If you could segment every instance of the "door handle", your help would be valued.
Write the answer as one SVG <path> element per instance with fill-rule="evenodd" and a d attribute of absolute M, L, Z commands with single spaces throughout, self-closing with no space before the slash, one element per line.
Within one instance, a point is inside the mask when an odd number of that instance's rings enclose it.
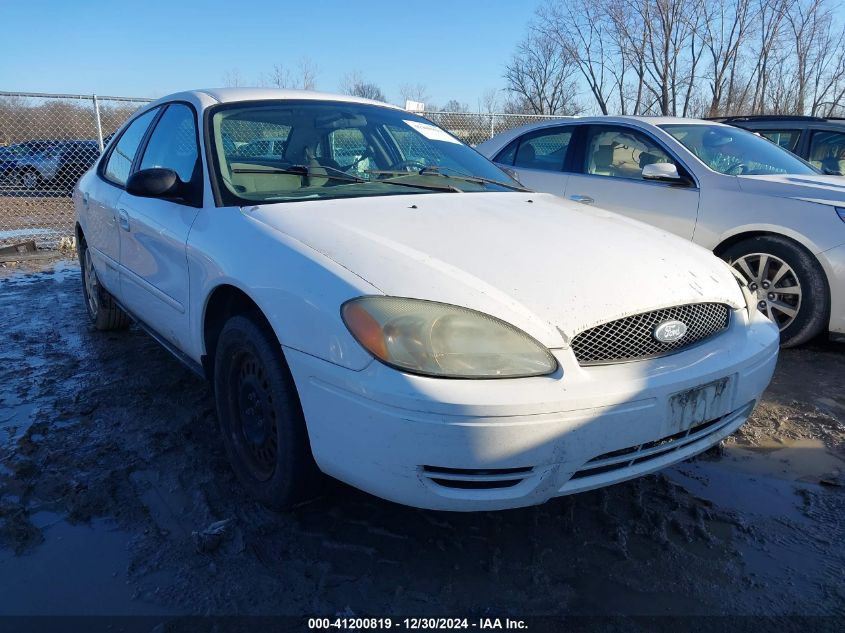
<path fill-rule="evenodd" d="M 121 209 L 118 213 L 118 221 L 121 228 L 126 231 L 130 231 L 129 216 L 126 210 Z"/>
<path fill-rule="evenodd" d="M 89 204 L 89 194 L 86 190 L 86 192 L 83 192 L 82 197 L 83 204 L 86 206 Z"/>
<path fill-rule="evenodd" d="M 593 198 L 589 196 L 576 194 L 570 196 L 570 200 L 580 203 L 589 205 L 595 202 Z"/>

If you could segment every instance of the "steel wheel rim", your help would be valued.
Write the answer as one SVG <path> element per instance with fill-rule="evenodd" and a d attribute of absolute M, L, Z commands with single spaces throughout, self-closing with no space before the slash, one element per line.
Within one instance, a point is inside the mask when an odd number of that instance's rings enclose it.
<path fill-rule="evenodd" d="M 268 374 L 261 361 L 252 352 L 244 352 L 236 357 L 231 374 L 234 400 L 234 417 L 233 439 L 242 462 L 246 467 L 252 477 L 259 481 L 267 481 L 272 477 L 275 471 L 278 456 L 277 415 L 272 396 Z"/>
<path fill-rule="evenodd" d="M 88 308 L 92 318 L 96 318 L 98 310 L 98 293 L 99 287 L 97 279 L 89 249 L 86 248 L 84 252 L 84 265 L 85 267 L 84 282 L 86 293 L 86 297 Z"/>
<path fill-rule="evenodd" d="M 778 325 L 781 332 L 793 323 L 799 312 L 802 301 L 802 292 L 799 280 L 795 272 L 784 260 L 767 253 L 750 253 L 737 258 L 731 265 L 744 279 L 747 287 L 756 298 L 758 310 Z"/>

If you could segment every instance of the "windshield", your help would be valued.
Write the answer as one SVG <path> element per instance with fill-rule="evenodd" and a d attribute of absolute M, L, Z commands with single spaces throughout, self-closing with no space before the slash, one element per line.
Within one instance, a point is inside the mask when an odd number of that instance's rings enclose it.
<path fill-rule="evenodd" d="M 693 124 L 669 124 L 660 126 L 681 143 L 709 168 L 722 174 L 738 176 L 747 175 L 811 175 L 820 173 L 811 166 L 778 145 L 748 131 L 726 126 Z"/>
<path fill-rule="evenodd" d="M 339 102 L 268 101 L 257 104 L 224 106 L 213 110 L 211 125 L 215 178 L 224 204 L 235 204 L 418 193 L 469 191 L 504 191 L 522 189 L 519 184 L 485 158 L 427 120 L 404 111 L 371 105 Z"/>

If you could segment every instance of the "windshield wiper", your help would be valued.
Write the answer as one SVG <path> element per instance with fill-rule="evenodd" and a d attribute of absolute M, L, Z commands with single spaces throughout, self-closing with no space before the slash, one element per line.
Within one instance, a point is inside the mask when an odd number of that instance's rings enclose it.
<path fill-rule="evenodd" d="M 436 175 L 445 178 L 451 178 L 478 184 L 491 184 L 500 186 L 517 191 L 530 192 L 530 190 L 521 185 L 513 184 L 477 175 L 464 173 L 450 167 L 431 165 L 423 168 L 418 171 L 394 170 L 368 170 L 366 173 L 377 175 L 399 176 L 416 175 L 424 176 L 427 175 Z M 383 181 L 388 181 L 393 182 L 393 179 L 383 179 Z M 449 173 L 444 173 L 444 169 L 449 170 Z"/>
<path fill-rule="evenodd" d="M 307 165 L 292 165 L 285 168 L 231 168 L 232 173 L 265 174 L 287 174 L 318 178 L 327 178 L 339 181 L 362 184 L 377 183 L 408 187 L 425 190 L 445 192 L 461 192 L 461 190 L 451 185 L 441 186 L 418 184 L 382 179 L 365 179 L 348 173 L 333 167 L 327 166 L 312 167 Z M 403 172 L 412 176 L 414 172 Z M 319 173 L 323 171 L 327 173 Z"/>

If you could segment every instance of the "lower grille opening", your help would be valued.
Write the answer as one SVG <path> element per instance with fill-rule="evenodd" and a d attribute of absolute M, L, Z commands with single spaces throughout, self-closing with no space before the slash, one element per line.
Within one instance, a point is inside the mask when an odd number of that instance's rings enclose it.
<path fill-rule="evenodd" d="M 571 479 L 577 479 L 594 476 L 623 469 L 648 462 L 657 459 L 710 435 L 731 422 L 738 411 L 694 425 L 690 429 L 639 445 L 605 453 L 592 459 L 572 475 Z"/>
<path fill-rule="evenodd" d="M 492 481 L 490 480 L 449 480 L 437 478 L 431 478 L 433 482 L 445 487 L 459 489 L 493 489 L 513 487 L 523 481 L 523 479 L 499 480 Z"/>
<path fill-rule="evenodd" d="M 453 489 L 470 490 L 488 490 L 508 488 L 518 485 L 533 471 L 533 467 L 523 467 L 492 469 L 468 469 L 439 467 L 426 465 L 421 467 L 424 475 L 432 482 L 440 486 Z"/>
<path fill-rule="evenodd" d="M 466 469 L 439 467 L 425 465 L 422 467 L 424 472 L 433 474 L 454 475 L 487 476 L 491 475 L 493 476 L 507 474 L 526 474 L 532 472 L 532 467 L 505 468 L 501 469 Z"/>

